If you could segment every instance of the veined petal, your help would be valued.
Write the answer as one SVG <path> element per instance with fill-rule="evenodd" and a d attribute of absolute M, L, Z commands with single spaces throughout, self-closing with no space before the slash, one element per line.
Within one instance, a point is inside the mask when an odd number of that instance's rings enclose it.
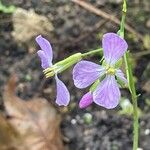
<path fill-rule="evenodd" d="M 80 62 L 76 64 L 73 70 L 73 78 L 75 86 L 79 88 L 85 88 L 92 84 L 95 81 L 100 77 L 105 74 L 105 68 L 99 65 L 89 61 L 80 61 Z"/>
<path fill-rule="evenodd" d="M 118 105 L 120 98 L 120 94 L 121 96 L 120 91 L 118 85 L 115 79 L 115 76 L 111 75 L 107 75 L 105 78 L 99 85 L 96 89 L 93 94 L 93 101 L 97 104 L 108 109 L 110 109 L 114 108 Z"/>
<path fill-rule="evenodd" d="M 57 89 L 56 103 L 60 106 L 67 106 L 69 104 L 70 100 L 70 95 L 68 90 L 64 83 L 56 76 L 58 75 L 55 76 Z"/>
<path fill-rule="evenodd" d="M 52 64 L 53 54 L 51 45 L 48 40 L 47 40 L 40 35 L 36 37 L 36 41 L 39 45 L 40 46 L 42 51 L 44 52 L 47 59 L 49 63 L 49 66 L 53 65 Z"/>
<path fill-rule="evenodd" d="M 102 45 L 104 53 L 104 57 L 106 61 L 106 63 L 110 65 L 114 65 L 116 62 L 118 60 L 123 56 L 128 47 L 128 46 L 125 40 L 118 35 L 114 33 L 108 33 L 104 34 L 102 41 Z"/>
<path fill-rule="evenodd" d="M 80 109 L 81 108 L 85 108 L 89 106 L 89 105 L 93 103 L 93 97 L 91 92 L 89 92 L 84 95 L 83 96 L 80 101 L 79 104 Z"/>
<path fill-rule="evenodd" d="M 43 69 L 45 69 L 49 67 L 49 63 L 44 52 L 41 50 L 40 49 L 37 53 L 40 58 L 41 62 L 41 65 Z"/>
<path fill-rule="evenodd" d="M 116 76 L 121 80 L 127 85 L 128 83 L 127 79 L 124 77 L 124 73 L 119 69 L 117 69 L 116 72 Z"/>

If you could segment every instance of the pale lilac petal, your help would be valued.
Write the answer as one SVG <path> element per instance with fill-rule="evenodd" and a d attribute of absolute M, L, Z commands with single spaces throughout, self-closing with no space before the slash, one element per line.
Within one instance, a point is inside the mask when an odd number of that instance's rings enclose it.
<path fill-rule="evenodd" d="M 105 68 L 99 65 L 89 61 L 80 61 L 80 62 L 76 64 L 73 70 L 73 78 L 75 86 L 79 88 L 85 88 L 92 84 L 94 82 L 100 77 L 105 74 Z"/>
<path fill-rule="evenodd" d="M 116 76 L 127 85 L 128 83 L 127 79 L 125 77 L 123 72 L 119 69 L 117 69 L 116 72 Z"/>
<path fill-rule="evenodd" d="M 45 54 L 47 61 L 48 59 L 49 65 L 50 67 L 52 64 L 53 54 L 51 45 L 48 40 L 47 40 L 40 35 L 36 37 L 36 41 L 39 45 L 41 48 L 41 49 Z"/>
<path fill-rule="evenodd" d="M 114 33 L 106 33 L 108 34 L 104 34 L 102 41 L 102 45 L 104 53 L 104 57 L 106 61 L 107 64 L 114 65 L 116 62 L 117 61 L 123 56 L 128 47 L 128 46 L 125 40 L 118 35 Z"/>
<path fill-rule="evenodd" d="M 69 104 L 70 100 L 70 95 L 68 90 L 64 83 L 59 79 L 58 79 L 57 75 L 55 76 L 57 89 L 56 103 L 60 106 L 67 106 Z"/>
<path fill-rule="evenodd" d="M 92 104 L 93 102 L 93 97 L 91 92 L 89 92 L 84 95 L 83 96 L 80 101 L 79 104 L 80 109 L 81 108 L 85 108 Z"/>
<path fill-rule="evenodd" d="M 118 105 L 120 98 L 120 91 L 117 83 L 115 79 L 115 76 L 111 75 L 107 75 L 104 80 L 100 83 L 96 89 L 93 94 L 93 101 L 97 104 L 108 109 L 110 109 L 114 108 Z"/>
<path fill-rule="evenodd" d="M 40 58 L 41 62 L 41 65 L 43 69 L 45 69 L 49 67 L 49 63 L 46 57 L 44 52 L 41 50 L 40 49 L 37 53 Z"/>

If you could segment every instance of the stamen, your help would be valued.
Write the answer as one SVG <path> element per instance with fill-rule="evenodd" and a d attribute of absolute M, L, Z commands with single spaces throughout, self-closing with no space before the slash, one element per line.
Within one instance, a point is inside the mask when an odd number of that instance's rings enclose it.
<path fill-rule="evenodd" d="M 108 68 L 107 70 L 107 74 L 109 74 L 114 75 L 115 73 L 115 69 L 113 68 Z"/>
<path fill-rule="evenodd" d="M 50 67 L 44 70 L 43 71 L 44 75 L 45 74 L 54 70 L 54 67 Z"/>
<path fill-rule="evenodd" d="M 52 71 L 50 72 L 46 74 L 45 73 L 46 78 L 47 78 L 51 77 L 55 75 L 55 73 L 56 72 Z"/>

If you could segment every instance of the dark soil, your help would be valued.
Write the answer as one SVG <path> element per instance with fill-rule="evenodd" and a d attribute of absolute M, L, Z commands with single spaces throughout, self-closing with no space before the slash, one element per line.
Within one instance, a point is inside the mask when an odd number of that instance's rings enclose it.
<path fill-rule="evenodd" d="M 119 115 L 116 110 L 108 111 L 100 107 L 93 105 L 85 110 L 80 110 L 78 107 L 78 102 L 85 90 L 80 91 L 73 86 L 71 69 L 59 76 L 61 77 L 66 84 L 71 92 L 71 104 L 69 105 L 67 113 L 63 115 L 62 126 L 62 130 L 64 137 L 64 142 L 69 150 L 132 150 L 132 119 L 128 117 Z M 36 13 L 47 16 L 52 22 L 55 28 L 53 36 L 49 36 L 53 45 L 55 62 L 77 52 L 85 52 L 86 50 L 95 49 L 101 45 L 100 38 L 103 33 L 113 31 L 111 32 L 116 32 L 118 28 L 118 25 L 108 22 L 104 23 L 100 28 L 96 28 L 95 24 L 104 19 L 91 13 L 76 5 L 69 0 L 2 0 L 3 3 L 7 5 L 14 5 L 26 9 L 34 9 Z M 12 18 L 12 14 L 5 14 L 1 12 L 0 15 L 0 104 L 1 110 L 4 110 L 2 96 L 4 86 L 10 75 L 14 72 L 18 75 L 19 79 L 17 90 L 19 96 L 25 99 L 27 99 L 33 96 L 37 95 L 46 97 L 50 102 L 54 104 L 55 94 L 55 84 L 52 79 L 46 80 L 45 79 L 41 69 L 39 60 L 36 53 L 29 53 L 29 47 L 28 43 L 24 44 L 16 43 L 11 36 L 11 32 L 13 31 Z M 137 92 L 142 95 L 138 98 L 139 106 L 143 111 L 144 113 L 140 120 L 140 147 L 144 150 L 150 150 L 150 115 L 149 106 L 146 105 L 145 100 L 149 98 L 150 93 L 144 91 L 142 87 L 149 79 L 149 77 L 143 77 L 143 74 L 149 62 L 149 55 L 139 57 L 135 64 L 135 74 L 137 78 Z M 143 36 L 149 32 L 149 28 L 146 26 L 146 22 L 150 16 L 148 16 L 148 10 L 147 1 L 145 0 L 139 2 L 135 0 L 129 3 L 129 5 L 127 21 L 136 31 L 141 33 Z M 110 0 L 105 0 L 101 1 L 97 0 L 90 0 L 91 4 L 109 13 L 113 13 L 120 19 L 121 3 L 113 2 Z M 143 51 L 144 49 L 140 41 L 136 41 L 130 37 L 128 31 L 127 38 L 129 42 L 129 46 L 132 53 Z M 92 121 L 88 125 L 84 120 L 85 113 L 90 113 L 92 116 Z M 124 89 L 122 95 L 129 98 L 129 93 Z M 97 61 L 98 57 L 93 58 Z M 140 20 L 139 14 L 142 15 Z"/>

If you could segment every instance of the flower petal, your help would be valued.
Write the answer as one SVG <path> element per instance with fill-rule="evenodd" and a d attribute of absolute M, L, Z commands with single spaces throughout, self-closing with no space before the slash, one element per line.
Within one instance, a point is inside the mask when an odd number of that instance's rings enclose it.
<path fill-rule="evenodd" d="M 103 81 L 102 81 L 94 92 L 93 95 L 93 100 L 95 103 L 108 109 L 110 109 L 114 108 L 118 105 L 120 97 L 120 91 L 117 83 L 115 79 L 115 76 L 111 75 L 107 75 Z"/>
<path fill-rule="evenodd" d="M 108 63 L 110 65 L 114 65 L 116 62 L 118 60 L 123 56 L 128 47 L 128 46 L 125 40 L 118 35 L 114 33 L 106 33 L 108 34 L 104 34 L 102 41 L 102 45 L 104 53 L 104 57 L 106 61 L 106 63 Z"/>
<path fill-rule="evenodd" d="M 79 104 L 80 109 L 81 108 L 85 108 L 89 106 L 89 105 L 93 103 L 93 97 L 91 92 L 89 92 L 84 95 L 83 96 L 80 101 Z"/>
<path fill-rule="evenodd" d="M 49 66 L 53 65 L 52 64 L 53 54 L 51 45 L 48 40 L 47 40 L 40 35 L 36 37 L 36 41 L 39 45 L 40 46 L 42 51 L 44 52 L 47 59 L 49 63 Z"/>
<path fill-rule="evenodd" d="M 69 104 L 70 100 L 70 95 L 68 90 L 64 83 L 59 79 L 58 79 L 57 75 L 55 76 L 57 89 L 56 103 L 60 106 L 67 106 Z"/>
<path fill-rule="evenodd" d="M 116 76 L 121 80 L 127 85 L 128 83 L 127 79 L 124 77 L 124 73 L 119 69 L 117 69 L 116 72 Z"/>
<path fill-rule="evenodd" d="M 88 61 L 80 61 L 80 62 L 76 64 L 73 70 L 73 77 L 74 83 L 77 88 L 85 88 L 92 84 L 95 81 L 101 76 L 104 75 L 105 71 L 104 67 L 101 66 L 92 62 Z"/>
<path fill-rule="evenodd" d="M 45 69 L 49 67 L 49 63 L 44 52 L 41 50 L 40 49 L 37 53 L 40 58 L 41 62 L 41 65 L 43 69 Z"/>

